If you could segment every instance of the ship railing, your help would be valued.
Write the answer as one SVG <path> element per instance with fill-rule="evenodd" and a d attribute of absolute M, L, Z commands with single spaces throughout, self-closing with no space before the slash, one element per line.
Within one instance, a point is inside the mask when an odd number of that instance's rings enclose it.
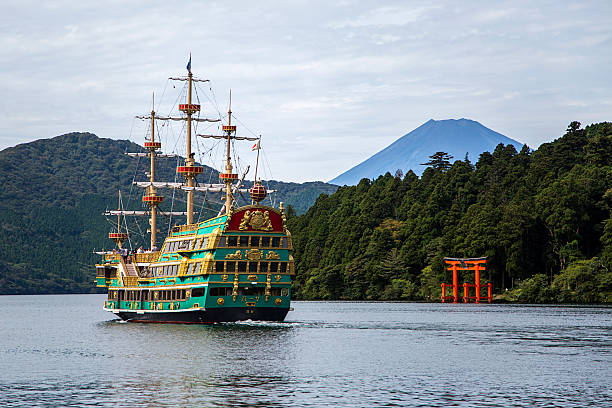
<path fill-rule="evenodd" d="M 123 279 L 124 286 L 138 286 L 138 281 L 139 277 L 137 276 L 124 276 Z"/>
<path fill-rule="evenodd" d="M 105 262 L 106 261 L 118 261 L 121 259 L 121 255 L 120 254 L 108 253 L 104 255 Z"/>
<path fill-rule="evenodd" d="M 159 254 L 159 252 L 151 252 L 149 253 L 136 253 L 132 254 L 132 261 L 136 263 L 151 263 L 156 261 Z"/>

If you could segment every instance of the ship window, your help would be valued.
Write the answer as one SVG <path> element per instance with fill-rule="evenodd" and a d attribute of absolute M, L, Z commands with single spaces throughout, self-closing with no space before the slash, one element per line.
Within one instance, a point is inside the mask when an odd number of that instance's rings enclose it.
<path fill-rule="evenodd" d="M 281 291 L 281 296 L 288 296 L 289 293 L 289 289 L 287 288 L 282 288 Z"/>
<path fill-rule="evenodd" d="M 204 296 L 204 288 L 196 288 L 192 290 L 192 297 L 200 297 Z"/>
<path fill-rule="evenodd" d="M 260 236 L 252 236 L 251 239 L 251 247 L 259 247 Z"/>
<path fill-rule="evenodd" d="M 287 263 L 285 262 L 281 262 L 280 265 L 280 270 L 278 270 L 282 273 L 285 273 L 287 270 Z"/>
<path fill-rule="evenodd" d="M 226 287 L 214 287 L 209 289 L 209 292 L 210 296 L 230 296 L 232 293 L 232 288 Z"/>
<path fill-rule="evenodd" d="M 184 300 L 185 298 L 185 293 L 186 293 L 185 289 L 181 289 L 183 290 L 180 290 L 180 296 L 181 300 Z"/>
<path fill-rule="evenodd" d="M 190 246 L 191 240 L 184 240 L 179 242 L 178 249 L 188 249 Z"/>
<path fill-rule="evenodd" d="M 239 246 L 242 247 L 247 247 L 248 245 L 249 236 L 240 236 L 239 242 Z"/>
<path fill-rule="evenodd" d="M 266 273 L 268 269 L 268 262 L 260 262 L 260 273 Z"/>
<path fill-rule="evenodd" d="M 194 249 L 198 248 L 200 244 L 201 238 L 196 238 L 194 241 L 193 249 Z"/>
<path fill-rule="evenodd" d="M 265 248 L 270 246 L 270 237 L 265 236 L 267 237 L 261 237 L 261 247 Z"/>
<path fill-rule="evenodd" d="M 237 236 L 228 236 L 227 239 L 227 246 L 229 247 L 233 247 L 237 246 Z"/>
<path fill-rule="evenodd" d="M 149 292 L 146 290 L 145 289 L 142 293 L 142 301 L 148 301 L 149 299 Z"/>
<path fill-rule="evenodd" d="M 282 248 L 288 248 L 288 241 L 286 237 L 283 237 L 282 240 Z"/>
<path fill-rule="evenodd" d="M 189 263 L 187 269 L 186 274 L 191 274 L 193 270 L 194 264 L 195 263 Z"/>
<path fill-rule="evenodd" d="M 277 272 L 278 270 L 278 262 L 270 262 L 270 272 L 273 273 Z"/>
<path fill-rule="evenodd" d="M 238 291 L 238 295 L 243 296 L 260 296 L 265 295 L 265 287 L 248 287 L 244 288 L 240 288 Z"/>
<path fill-rule="evenodd" d="M 172 274 L 174 275 L 178 274 L 179 265 L 175 265 L 171 268 L 173 268 Z"/>
<path fill-rule="evenodd" d="M 222 272 L 224 272 L 224 262 L 222 261 L 219 261 L 215 262 L 215 271 L 219 273 Z"/>
<path fill-rule="evenodd" d="M 206 237 L 207 238 L 202 238 L 201 244 L 201 248 L 206 248 L 206 247 L 208 243 L 208 238 Z M 220 247 L 221 245 L 221 239 L 219 245 Z M 223 242 L 223 247 L 225 244 L 225 242 Z"/>
<path fill-rule="evenodd" d="M 236 262 L 226 262 L 226 272 L 229 272 L 234 273 L 236 268 Z"/>
<path fill-rule="evenodd" d="M 226 237 L 220 237 L 218 244 L 218 247 L 225 247 L 226 245 Z M 207 239 L 205 239 L 202 246 L 204 247 L 206 244 Z"/>
<path fill-rule="evenodd" d="M 246 272 L 246 262 L 238 262 L 238 272 Z"/>
<path fill-rule="evenodd" d="M 257 262 L 249 262 L 249 266 L 248 268 L 250 273 L 256 273 L 257 271 Z"/>
<path fill-rule="evenodd" d="M 270 291 L 270 295 L 275 296 L 281 296 L 281 288 L 271 288 Z"/>
<path fill-rule="evenodd" d="M 193 274 L 198 274 L 200 269 L 200 263 L 195 263 L 195 268 L 194 266 Z"/>
<path fill-rule="evenodd" d="M 280 246 L 280 237 L 273 237 L 271 247 L 276 248 Z"/>

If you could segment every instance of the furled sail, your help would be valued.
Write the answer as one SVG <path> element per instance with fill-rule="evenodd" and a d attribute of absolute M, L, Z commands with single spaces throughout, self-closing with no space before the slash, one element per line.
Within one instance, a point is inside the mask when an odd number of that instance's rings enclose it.
<path fill-rule="evenodd" d="M 150 211 L 127 210 L 108 210 L 103 213 L 103 215 L 108 216 L 116 215 L 133 216 L 146 216 L 150 214 Z M 159 211 L 160 214 L 165 215 L 182 216 L 188 214 L 185 212 L 167 212 Z"/>
<path fill-rule="evenodd" d="M 190 79 L 187 77 L 169 77 L 170 80 L 187 81 Z M 192 78 L 192 82 L 210 82 L 210 80 L 206 79 L 202 79 Z"/>
<path fill-rule="evenodd" d="M 159 116 L 155 115 L 155 120 L 163 120 L 182 121 L 186 121 L 188 117 L 173 117 Z M 220 122 L 221 120 L 222 119 L 200 118 L 193 118 L 192 116 L 191 121 L 200 122 Z M 137 119 L 151 119 L 151 115 L 145 115 L 143 116 L 136 116 Z"/>
<path fill-rule="evenodd" d="M 127 153 L 125 154 L 131 157 L 150 157 L 150 153 Z M 156 152 L 155 157 L 168 158 L 172 158 L 177 156 L 173 154 L 165 154 L 157 153 Z"/>
<path fill-rule="evenodd" d="M 252 137 L 234 136 L 230 136 L 230 139 L 237 140 L 243 140 L 256 141 L 260 139 L 257 137 Z M 197 134 L 197 136 L 204 138 L 223 139 L 227 139 L 227 136 L 219 135 L 213 135 Z"/>

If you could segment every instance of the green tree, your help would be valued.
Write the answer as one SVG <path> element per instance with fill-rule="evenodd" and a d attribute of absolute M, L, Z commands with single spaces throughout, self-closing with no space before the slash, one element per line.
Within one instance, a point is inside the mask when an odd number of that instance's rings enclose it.
<path fill-rule="evenodd" d="M 452 160 L 453 156 L 445 152 L 439 152 L 433 153 L 433 155 L 429 156 L 430 160 L 426 163 L 422 163 L 422 165 L 429 166 L 436 170 L 446 171 L 451 168 L 451 164 L 450 160 Z"/>

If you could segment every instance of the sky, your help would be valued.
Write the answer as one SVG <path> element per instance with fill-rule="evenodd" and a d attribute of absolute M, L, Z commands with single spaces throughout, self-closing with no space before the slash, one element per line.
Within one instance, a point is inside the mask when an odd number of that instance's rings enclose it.
<path fill-rule="evenodd" d="M 262 177 L 285 181 L 328 181 L 364 160 L 428 120 L 469 118 L 533 148 L 562 135 L 570 122 L 576 120 L 584 125 L 612 119 L 612 1 L 363 1 L 179 1 L 54 1 L 4 0 L 0 20 L 0 103 L 0 149 L 39 139 L 74 132 L 90 132 L 104 138 L 129 139 L 142 145 L 148 124 L 133 118 L 151 111 L 151 94 L 156 93 L 156 111 L 165 115 L 181 93 L 181 83 L 168 82 L 168 77 L 184 75 L 190 52 L 194 76 L 212 81 L 202 84 L 202 115 L 212 117 L 227 110 L 229 89 L 239 136 L 262 135 Z M 196 149 L 199 159 L 221 170 L 219 146 L 198 137 Z M 166 153 L 184 153 L 184 146 L 177 141 L 181 125 L 174 124 L 159 131 Z M 240 144 L 241 164 L 256 160 L 248 142 Z M 215 126 L 204 128 L 204 132 L 219 133 Z"/>

